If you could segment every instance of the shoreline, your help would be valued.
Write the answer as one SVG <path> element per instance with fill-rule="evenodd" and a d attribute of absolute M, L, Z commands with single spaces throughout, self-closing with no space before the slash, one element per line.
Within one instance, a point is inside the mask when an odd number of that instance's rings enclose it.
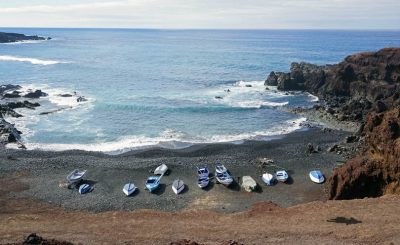
<path fill-rule="evenodd" d="M 15 197 L 39 200 L 52 203 L 67 210 L 86 210 L 96 212 L 124 210 L 152 209 L 164 211 L 197 210 L 210 210 L 222 212 L 236 212 L 246 210 L 256 202 L 271 201 L 282 207 L 287 207 L 312 201 L 327 201 L 326 184 L 318 185 L 311 182 L 308 176 L 308 172 L 316 168 L 321 169 L 328 178 L 336 165 L 344 160 L 343 156 L 333 152 L 327 152 L 328 148 L 341 141 L 350 134 L 344 131 L 324 130 L 317 128 L 312 128 L 305 131 L 294 132 L 282 138 L 264 142 L 249 141 L 239 145 L 227 144 L 217 144 L 196 146 L 178 150 L 171 150 L 158 148 L 131 152 L 114 156 L 93 152 L 77 151 L 51 152 L 4 149 L 0 151 L 2 157 L 0 167 L 2 174 L 1 178 L 20 172 L 25 172 L 24 176 L 17 179 L 30 188 L 14 195 Z M 225 164 L 235 178 L 236 182 L 231 188 L 227 188 L 212 181 L 209 189 L 203 190 L 197 187 L 196 166 L 207 165 L 211 172 L 215 172 L 214 165 L 219 162 Z M 275 164 L 286 170 L 292 178 L 288 185 L 280 183 L 274 186 L 265 186 L 262 182 L 260 176 L 262 172 L 256 160 L 261 157 L 267 157 L 275 160 Z M 69 172 L 76 168 L 87 169 L 87 179 L 94 183 L 94 191 L 85 195 L 81 195 L 75 190 L 69 190 L 59 186 L 64 183 Z M 162 179 L 160 189 L 154 194 L 148 193 L 144 188 L 144 182 L 154 168 L 163 163 L 167 164 L 171 170 L 170 174 Z M 248 193 L 243 191 L 237 183 L 237 177 L 248 175 L 253 177 L 261 188 L 260 192 Z M 131 180 L 139 187 L 139 191 L 132 197 L 125 197 L 122 192 L 122 185 Z M 183 194 L 176 196 L 171 189 L 171 182 L 177 178 L 182 179 L 186 185 L 186 190 Z M 307 154 L 307 146 L 309 142 L 322 149 L 319 153 Z M 263 169 L 272 172 L 277 169 Z"/>

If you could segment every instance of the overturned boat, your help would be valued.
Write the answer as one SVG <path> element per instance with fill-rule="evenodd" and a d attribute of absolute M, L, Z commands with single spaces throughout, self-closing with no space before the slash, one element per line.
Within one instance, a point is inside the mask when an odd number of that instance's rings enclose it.
<path fill-rule="evenodd" d="M 166 173 L 168 170 L 168 168 L 166 164 L 163 164 L 159 166 L 155 169 L 154 174 L 157 175 L 162 175 L 166 174 Z"/>
<path fill-rule="evenodd" d="M 257 186 L 258 186 L 256 181 L 250 176 L 243 176 L 241 185 L 244 190 L 248 192 L 252 192 L 257 190 Z"/>
<path fill-rule="evenodd" d="M 175 179 L 172 185 L 172 189 L 175 194 L 179 194 L 180 193 L 184 190 L 185 186 L 184 182 L 182 180 L 178 179 L 176 181 Z"/>
<path fill-rule="evenodd" d="M 129 183 L 125 184 L 123 188 L 123 192 L 124 192 L 126 196 L 129 196 L 135 192 L 137 188 L 133 183 Z"/>
<path fill-rule="evenodd" d="M 275 184 L 276 180 L 274 176 L 274 175 L 271 174 L 266 172 L 266 173 L 263 174 L 261 178 L 262 178 L 262 179 L 265 184 L 270 186 Z"/>
<path fill-rule="evenodd" d="M 86 172 L 86 170 L 83 170 L 81 171 L 77 169 L 73 170 L 67 177 L 68 184 L 69 183 L 74 183 L 80 181 L 84 176 Z"/>
<path fill-rule="evenodd" d="M 325 181 L 325 178 L 322 172 L 318 170 L 314 170 L 309 173 L 309 175 L 310 179 L 315 183 L 321 184 L 322 183 Z"/>

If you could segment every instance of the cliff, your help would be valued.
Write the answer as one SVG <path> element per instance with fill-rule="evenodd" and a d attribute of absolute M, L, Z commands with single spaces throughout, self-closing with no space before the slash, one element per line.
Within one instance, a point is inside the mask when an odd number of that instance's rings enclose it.
<path fill-rule="evenodd" d="M 317 96 L 325 101 L 327 106 L 332 114 L 336 114 L 339 120 L 347 120 L 362 121 L 372 111 L 382 112 L 400 105 L 400 48 L 386 48 L 375 52 L 368 52 L 351 55 L 345 58 L 344 61 L 334 65 L 319 66 L 307 63 L 292 63 L 291 68 L 289 73 L 273 72 L 269 75 L 266 81 L 266 85 L 275 85 L 281 90 L 298 90 L 307 91 Z"/>
<path fill-rule="evenodd" d="M 374 52 L 368 52 L 351 55 L 338 64 L 321 66 L 305 63 L 292 63 L 290 72 L 271 72 L 264 84 L 277 86 L 281 90 L 299 90 L 306 91 L 318 96 L 322 100 L 323 108 L 326 112 L 335 116 L 339 120 L 362 122 L 363 126 L 358 133 L 363 140 L 364 144 L 358 157 L 353 158 L 339 168 L 335 169 L 332 176 L 328 182 L 329 187 L 330 199 L 347 199 L 369 197 L 374 197 L 389 193 L 400 193 L 400 94 L 400 48 L 387 48 Z"/>

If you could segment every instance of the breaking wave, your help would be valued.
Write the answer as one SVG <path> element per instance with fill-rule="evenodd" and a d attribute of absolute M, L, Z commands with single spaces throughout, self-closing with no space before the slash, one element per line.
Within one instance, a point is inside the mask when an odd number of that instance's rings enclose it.
<path fill-rule="evenodd" d="M 0 61 L 4 61 L 23 62 L 27 62 L 36 65 L 45 65 L 43 66 L 59 64 L 67 63 L 69 63 L 64 61 L 50 60 L 45 60 L 34 58 L 19 57 L 15 56 L 5 55 L 0 55 Z"/>

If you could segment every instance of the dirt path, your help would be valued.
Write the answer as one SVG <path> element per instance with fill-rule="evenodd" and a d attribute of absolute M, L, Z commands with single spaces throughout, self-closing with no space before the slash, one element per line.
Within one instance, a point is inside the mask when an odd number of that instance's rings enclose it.
<path fill-rule="evenodd" d="M 1 179 L 0 202 L 1 207 L 0 216 L 0 244 L 22 241 L 24 237 L 33 232 L 47 238 L 52 238 L 85 244 L 165 244 L 182 239 L 189 239 L 206 244 L 218 244 L 223 241 L 234 240 L 246 244 L 266 244 L 270 243 L 281 244 L 400 244 L 400 196 L 385 196 L 381 198 L 345 201 L 314 202 L 295 206 L 288 208 L 281 208 L 272 203 L 267 202 L 255 204 L 249 211 L 231 214 L 225 214 L 208 211 L 189 210 L 181 212 L 164 212 L 148 210 L 142 210 L 130 212 L 104 212 L 98 213 L 66 211 L 51 204 L 25 199 L 18 199 L 13 197 L 13 193 L 21 190 L 27 187 L 18 182 L 18 176 L 11 179 Z"/>

